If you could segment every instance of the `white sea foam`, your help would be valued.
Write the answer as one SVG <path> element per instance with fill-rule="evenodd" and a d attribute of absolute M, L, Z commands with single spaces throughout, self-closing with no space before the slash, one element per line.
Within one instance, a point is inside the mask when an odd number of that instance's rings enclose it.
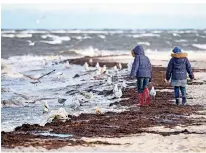
<path fill-rule="evenodd" d="M 59 36 L 48 34 L 46 35 L 45 35 L 40 36 L 44 39 L 48 38 L 52 38 L 54 40 L 50 41 L 43 41 L 45 40 L 41 41 L 39 42 L 42 42 L 50 44 L 61 44 L 63 40 L 64 41 L 69 41 L 72 39 L 70 37 L 66 36 Z"/>
<path fill-rule="evenodd" d="M 136 44 L 141 45 L 145 45 L 150 46 L 150 43 L 148 42 L 139 42 Z"/>
<path fill-rule="evenodd" d="M 160 37 L 160 35 L 159 34 L 151 33 L 142 33 L 142 34 L 128 35 L 125 36 L 136 38 L 147 37 Z"/>
<path fill-rule="evenodd" d="M 98 35 L 99 38 L 103 39 L 107 38 L 103 35 Z"/>
<path fill-rule="evenodd" d="M 198 48 L 201 49 L 206 49 L 206 44 L 193 44 L 193 46 Z"/>
<path fill-rule="evenodd" d="M 32 34 L 28 34 L 24 33 L 26 34 L 2 34 L 2 37 L 15 38 L 13 37 L 23 38 L 27 38 L 32 37 Z"/>
<path fill-rule="evenodd" d="M 5 30 L 1 31 L 2 35 L 4 33 L 15 33 L 15 30 Z"/>
<path fill-rule="evenodd" d="M 14 38 L 15 36 L 15 34 L 3 34 L 0 36 L 10 38 Z"/>
<path fill-rule="evenodd" d="M 183 39 L 179 39 L 181 40 L 174 40 L 177 42 L 187 42 L 187 40 Z"/>
<path fill-rule="evenodd" d="M 180 35 L 176 33 L 173 33 L 173 36 L 177 36 L 180 37 Z"/>

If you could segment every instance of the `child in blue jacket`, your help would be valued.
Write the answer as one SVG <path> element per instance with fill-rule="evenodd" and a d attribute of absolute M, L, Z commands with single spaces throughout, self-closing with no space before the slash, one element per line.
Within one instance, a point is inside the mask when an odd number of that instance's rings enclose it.
<path fill-rule="evenodd" d="M 187 77 L 187 73 L 188 73 L 191 80 L 195 79 L 193 74 L 191 65 L 187 57 L 187 53 L 182 53 L 181 49 L 180 47 L 176 47 L 173 49 L 173 53 L 171 55 L 172 57 L 168 65 L 166 75 L 166 80 L 169 81 L 171 77 L 171 86 L 175 87 L 174 88 L 175 97 L 176 105 L 179 105 L 179 100 L 180 96 L 179 91 L 180 89 L 182 96 L 182 104 L 184 105 L 186 102 L 186 91 Z"/>
<path fill-rule="evenodd" d="M 139 102 L 137 105 L 139 106 L 143 105 L 145 99 L 147 106 L 150 102 L 150 97 L 148 87 L 150 80 L 151 82 L 152 72 L 152 66 L 148 57 L 146 56 L 145 55 L 143 47 L 139 45 L 138 45 L 132 50 L 132 54 L 134 58 L 135 57 L 132 67 L 131 74 L 130 72 L 130 76 L 133 80 L 136 76 L 137 80 L 137 88 L 138 92 Z"/>

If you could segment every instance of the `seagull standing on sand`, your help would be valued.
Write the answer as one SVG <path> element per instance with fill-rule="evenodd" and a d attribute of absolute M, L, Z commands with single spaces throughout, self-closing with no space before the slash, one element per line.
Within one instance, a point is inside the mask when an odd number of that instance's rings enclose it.
<path fill-rule="evenodd" d="M 122 96 L 122 92 L 121 88 L 118 88 L 117 86 L 117 90 L 115 90 L 114 94 L 116 98 L 121 98 Z"/>
<path fill-rule="evenodd" d="M 44 106 L 43 113 L 47 113 L 49 110 L 49 106 L 47 102 L 48 101 L 45 101 Z"/>
<path fill-rule="evenodd" d="M 116 64 L 113 68 L 114 71 L 117 71 L 118 70 Z"/>
<path fill-rule="evenodd" d="M 125 80 L 123 80 L 122 85 L 123 92 L 125 90 L 127 85 L 126 84 Z"/>
<path fill-rule="evenodd" d="M 122 64 L 120 63 L 119 62 L 118 66 L 121 71 L 122 68 Z"/>
<path fill-rule="evenodd" d="M 107 79 L 107 84 L 111 85 L 112 83 L 112 78 L 109 76 Z"/>
<path fill-rule="evenodd" d="M 113 89 L 113 93 L 117 92 L 118 90 L 118 84 L 115 84 Z"/>
<path fill-rule="evenodd" d="M 43 60 L 43 65 L 46 66 L 44 65 L 48 65 L 48 63 L 46 59 Z"/>
<path fill-rule="evenodd" d="M 89 66 L 87 62 L 85 62 L 84 67 L 87 72 L 89 70 Z"/>
<path fill-rule="evenodd" d="M 63 104 L 64 105 L 66 100 L 68 99 L 62 98 L 61 97 L 59 94 L 58 99 L 58 103 Z"/>
<path fill-rule="evenodd" d="M 66 69 L 67 68 L 71 68 L 71 66 L 68 60 L 64 65 Z"/>
<path fill-rule="evenodd" d="M 73 105 L 69 106 L 75 110 L 81 106 L 82 106 L 80 103 L 80 102 L 79 98 L 76 94 L 74 98 L 73 96 L 72 102 L 72 104 Z"/>
<path fill-rule="evenodd" d="M 27 42 L 28 42 L 30 46 L 34 46 L 35 44 L 35 42 L 30 41 L 32 40 L 27 40 Z"/>
<path fill-rule="evenodd" d="M 95 67 L 98 69 L 100 67 L 99 62 L 97 62 Z"/>
<path fill-rule="evenodd" d="M 102 73 L 106 72 L 107 69 L 105 64 L 102 68 Z"/>
<path fill-rule="evenodd" d="M 156 94 L 156 90 L 154 88 L 153 86 L 150 92 L 150 95 L 155 99 Z"/>
<path fill-rule="evenodd" d="M 58 79 L 62 78 L 63 74 L 63 72 L 57 72 L 56 74 L 58 78 Z"/>
<path fill-rule="evenodd" d="M 91 58 L 90 57 L 89 63 L 92 64 L 93 63 L 93 59 Z"/>
<path fill-rule="evenodd" d="M 130 62 L 128 62 L 127 65 L 127 69 L 130 73 L 132 67 L 132 63 Z"/>

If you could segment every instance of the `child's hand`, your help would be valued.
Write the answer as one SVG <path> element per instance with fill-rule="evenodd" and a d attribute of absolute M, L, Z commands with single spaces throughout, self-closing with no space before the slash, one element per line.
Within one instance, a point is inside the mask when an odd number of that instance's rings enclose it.
<path fill-rule="evenodd" d="M 134 76 L 130 76 L 131 79 L 133 80 L 135 77 Z"/>

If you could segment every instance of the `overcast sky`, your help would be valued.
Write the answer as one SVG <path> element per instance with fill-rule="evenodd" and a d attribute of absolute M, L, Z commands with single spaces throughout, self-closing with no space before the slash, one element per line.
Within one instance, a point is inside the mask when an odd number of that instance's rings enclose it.
<path fill-rule="evenodd" d="M 197 29 L 201 28 L 206 28 L 206 4 L 183 3 L 185 4 L 177 3 L 144 3 L 111 4 L 100 3 L 86 4 L 71 4 L 65 3 L 67 4 L 2 4 L 1 11 L 2 15 L 2 19 L 1 25 L 3 29 L 102 29 L 106 28 L 115 29 L 140 29 L 144 28 L 155 29 L 179 29 L 192 28 Z"/>

